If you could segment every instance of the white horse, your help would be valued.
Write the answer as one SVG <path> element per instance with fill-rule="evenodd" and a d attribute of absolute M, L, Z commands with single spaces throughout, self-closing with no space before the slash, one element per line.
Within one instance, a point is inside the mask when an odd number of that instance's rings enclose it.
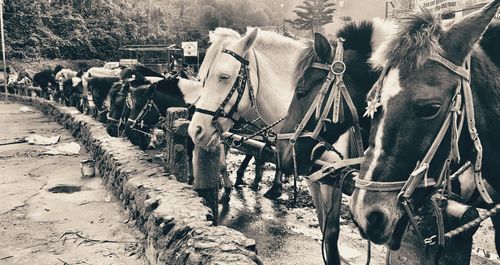
<path fill-rule="evenodd" d="M 248 78 L 253 86 L 256 104 L 255 109 L 251 107 L 248 85 L 244 88 L 240 103 L 236 104 L 236 92 L 223 108 L 227 114 L 233 106 L 237 111 L 235 119 L 244 116 L 248 116 L 246 120 L 255 120 L 248 117 L 257 114 L 265 123 L 270 124 L 285 116 L 293 95 L 293 73 L 301 51 L 307 47 L 306 42 L 294 40 L 272 32 L 259 30 L 255 28 L 248 28 L 246 35 L 242 36 L 234 30 L 223 28 L 217 28 L 214 32 L 210 32 L 210 39 L 211 45 L 207 52 L 199 73 L 199 79 L 203 84 L 200 97 L 196 105 L 197 109 L 216 111 L 227 96 L 238 76 L 241 63 L 235 56 L 222 51 L 228 50 L 236 55 L 247 60 L 249 64 Z M 189 133 L 195 144 L 207 149 L 220 143 L 220 135 L 212 124 L 212 116 L 197 112 L 193 116 L 189 129 Z M 264 196 L 276 199 L 281 193 L 281 176 L 277 173 L 272 187 Z M 228 131 L 234 123 L 233 119 L 223 118 L 217 118 L 222 131 Z M 279 122 L 272 130 L 279 131 L 280 127 Z M 251 188 L 257 188 L 258 184 L 254 181 Z M 232 184 L 225 184 L 227 189 Z"/>
<path fill-rule="evenodd" d="M 65 68 L 58 72 L 55 77 L 56 81 L 63 82 L 77 76 L 77 72 L 67 68 Z"/>

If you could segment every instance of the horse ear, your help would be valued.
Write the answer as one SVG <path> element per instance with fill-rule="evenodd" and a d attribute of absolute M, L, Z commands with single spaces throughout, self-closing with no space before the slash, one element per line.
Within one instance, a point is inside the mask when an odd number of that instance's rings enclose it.
<path fill-rule="evenodd" d="M 487 27 L 497 12 L 497 10 L 500 5 L 500 0 L 494 0 L 479 10 L 464 17 L 455 23 L 446 31 L 445 31 L 440 39 L 440 43 L 446 54 L 447 58 L 457 64 L 461 65 L 472 49 L 476 42 L 480 40 Z"/>
<path fill-rule="evenodd" d="M 254 28 L 250 30 L 252 31 L 247 31 L 247 32 L 244 37 L 240 40 L 241 47 L 243 54 L 247 54 L 245 53 L 251 48 L 255 41 L 257 37 L 258 32 L 258 28 Z"/>
<path fill-rule="evenodd" d="M 330 60 L 332 48 L 329 42 L 325 36 L 319 33 L 315 33 L 314 36 L 314 48 L 315 52 L 320 59 L 324 62 L 328 62 Z"/>

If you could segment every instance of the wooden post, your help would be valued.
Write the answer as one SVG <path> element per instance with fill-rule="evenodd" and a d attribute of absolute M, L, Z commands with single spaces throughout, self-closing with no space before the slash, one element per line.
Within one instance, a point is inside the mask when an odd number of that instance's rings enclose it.
<path fill-rule="evenodd" d="M 219 146 L 208 150 L 203 149 L 195 145 L 193 157 L 194 188 L 205 201 L 207 206 L 211 208 L 213 216 L 213 222 L 216 226 L 218 215 L 218 190 L 220 175 L 220 152 L 224 152 Z"/>
<path fill-rule="evenodd" d="M 189 115 L 188 110 L 185 108 L 172 107 L 167 110 L 165 126 L 166 130 L 165 139 L 166 143 L 166 147 L 164 150 L 164 155 L 166 166 L 165 171 L 176 176 L 177 180 L 181 182 L 188 183 L 188 173 L 187 175 L 188 167 L 187 163 L 192 162 L 187 160 L 187 143 L 189 120 L 188 121 Z"/>
<path fill-rule="evenodd" d="M 4 32 L 4 27 L 3 12 L 4 0 L 0 0 L 0 19 L 1 39 L 2 53 L 3 63 L 4 81 L 5 97 L 7 100 L 8 96 L 8 92 L 7 87 L 8 79 L 6 69 L 7 64 L 6 61 L 5 41 Z"/>

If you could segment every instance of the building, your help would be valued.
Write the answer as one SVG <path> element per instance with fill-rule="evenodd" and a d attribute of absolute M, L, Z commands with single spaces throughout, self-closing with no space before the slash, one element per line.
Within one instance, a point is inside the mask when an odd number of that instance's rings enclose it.
<path fill-rule="evenodd" d="M 429 9 L 436 13 L 442 14 L 444 19 L 452 19 L 461 17 L 466 15 L 480 8 L 491 0 L 399 0 L 394 2 L 399 6 L 399 10 L 395 11 L 393 17 L 396 18 L 401 17 L 408 12 L 417 10 L 422 7 Z M 497 13 L 496 19 L 500 18 L 500 17 Z"/>

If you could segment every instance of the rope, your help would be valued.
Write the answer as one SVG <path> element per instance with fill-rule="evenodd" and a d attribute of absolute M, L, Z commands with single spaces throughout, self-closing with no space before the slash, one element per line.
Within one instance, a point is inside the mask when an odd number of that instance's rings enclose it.
<path fill-rule="evenodd" d="M 242 143 L 246 141 L 254 138 L 260 135 L 264 136 L 263 133 L 270 131 L 273 127 L 285 120 L 288 117 L 286 116 L 281 118 L 269 125 L 263 128 L 247 137 L 243 137 L 239 140 L 233 142 L 234 145 L 237 146 L 241 145 Z"/>
<path fill-rule="evenodd" d="M 480 216 L 477 218 L 463 225 L 444 234 L 445 241 L 446 240 L 451 239 L 461 234 L 477 227 L 484 221 L 489 218 L 497 215 L 500 209 L 500 204 L 497 204 L 485 214 Z M 433 245 L 439 242 L 436 241 L 437 237 L 438 236 L 434 235 L 433 236 L 426 238 L 424 242 L 425 242 L 426 245 Z"/>

